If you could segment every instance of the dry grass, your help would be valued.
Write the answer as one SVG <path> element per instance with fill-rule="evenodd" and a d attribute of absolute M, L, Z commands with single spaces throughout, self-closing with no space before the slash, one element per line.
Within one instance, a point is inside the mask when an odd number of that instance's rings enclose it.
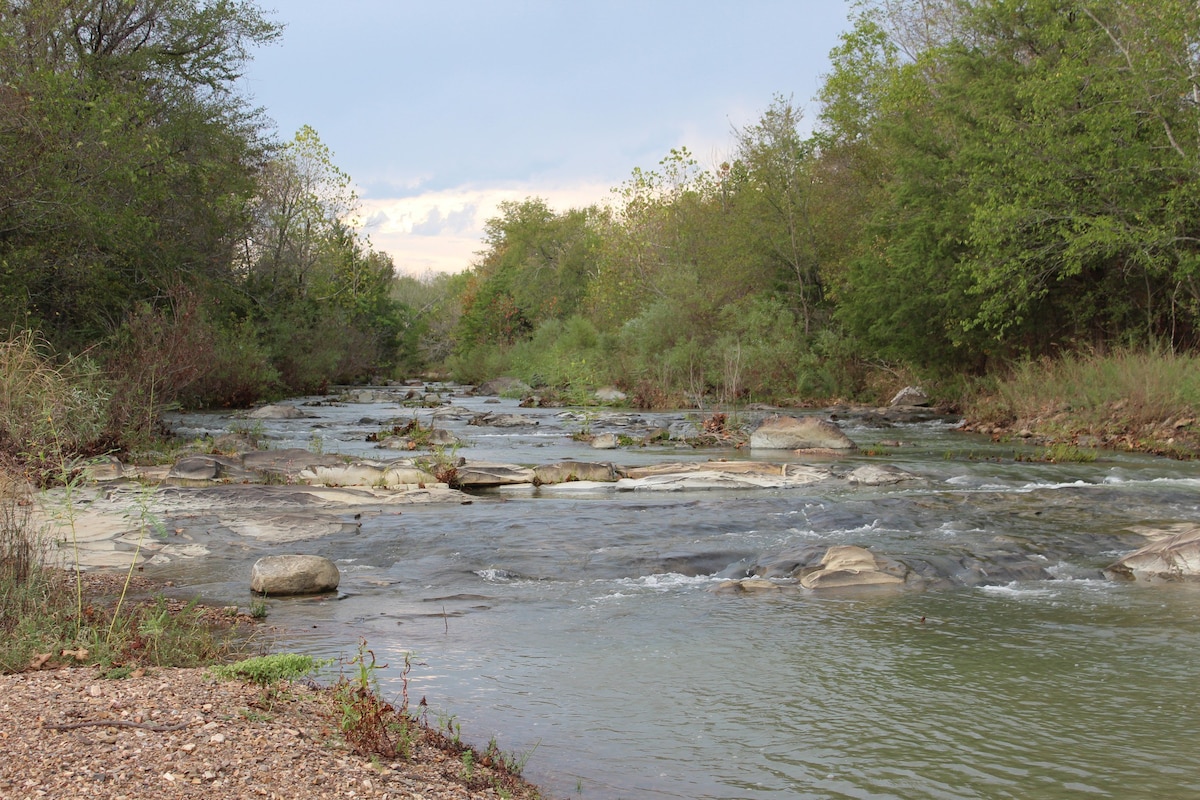
<path fill-rule="evenodd" d="M 970 400 L 965 414 L 975 422 L 1027 428 L 1041 435 L 1063 439 L 1086 434 L 1109 446 L 1190 456 L 1196 431 L 1195 416 L 1200 408 L 1200 356 L 1159 351 L 1123 350 L 1104 355 L 1079 353 L 1017 365 L 1008 378 L 998 381 L 993 391 Z"/>

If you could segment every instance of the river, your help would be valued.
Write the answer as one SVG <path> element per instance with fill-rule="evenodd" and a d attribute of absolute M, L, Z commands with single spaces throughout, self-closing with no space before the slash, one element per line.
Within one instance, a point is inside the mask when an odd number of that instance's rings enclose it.
<path fill-rule="evenodd" d="M 886 487 L 855 487 L 839 481 L 791 490 L 551 494 L 530 490 L 481 493 L 470 505 L 406 507 L 362 514 L 356 530 L 308 543 L 300 550 L 334 558 L 343 575 L 338 599 L 270 599 L 270 621 L 286 629 L 277 647 L 325 656 L 351 656 L 362 638 L 377 656 L 384 694 L 399 697 L 405 656 L 412 660 L 408 696 L 428 699 L 430 719 L 482 747 L 493 735 L 503 750 L 528 756 L 525 775 L 554 797 L 613 798 L 1190 798 L 1200 796 L 1199 586 L 1114 584 L 1100 569 L 1145 542 L 1131 528 L 1200 521 L 1200 466 L 1135 455 L 1104 453 L 1093 463 L 1056 465 L 1015 460 L 1033 450 L 965 434 L 941 420 L 881 428 L 849 420 L 842 427 L 860 446 L 880 451 L 834 464 L 892 463 L 920 479 Z M 723 579 L 813 544 L 856 544 L 887 555 L 936 563 L 961 554 L 1003 550 L 1042 565 L 1041 578 L 996 583 L 985 578 L 938 589 L 728 596 L 711 591 Z M 469 441 L 457 454 L 473 459 L 535 465 L 571 458 L 628 463 L 750 457 L 746 452 L 685 450 L 672 445 L 599 452 L 569 438 L 572 432 L 605 419 L 564 418 L 560 409 L 516 409 L 515 403 L 449 395 L 445 400 L 472 410 L 521 413 L 538 419 L 537 427 L 495 429 L 445 423 Z M 264 422 L 259 431 L 274 447 L 298 446 L 381 458 L 364 438 L 384 421 L 416 415 L 428 424 L 434 411 L 378 401 L 305 407 L 313 419 Z M 220 602 L 248 603 L 244 562 L 163 566 L 159 575 Z M 227 414 L 177 416 L 173 424 L 186 436 L 248 424 Z M 622 430 L 678 422 L 688 415 L 630 412 Z"/>

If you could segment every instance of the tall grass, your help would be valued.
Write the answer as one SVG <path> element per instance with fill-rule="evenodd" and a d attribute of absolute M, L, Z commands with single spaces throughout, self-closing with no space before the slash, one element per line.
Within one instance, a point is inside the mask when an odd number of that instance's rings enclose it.
<path fill-rule="evenodd" d="M 90 451 L 104 438 L 108 425 L 108 404 L 110 396 L 98 364 L 87 356 L 58 360 L 48 344 L 31 331 L 22 331 L 10 335 L 7 341 L 0 341 L 0 456 L 11 466 L 18 464 L 27 466 L 35 479 L 43 482 L 76 454 Z"/>
<path fill-rule="evenodd" d="M 977 398 L 968 410 L 968 415 L 1000 417 L 1007 416 L 1012 420 L 1057 420 L 1064 425 L 1090 428 L 1096 431 L 1125 431 L 1191 417 L 1200 409 L 1200 356 L 1162 351 L 1121 350 L 1106 355 L 1069 353 L 1058 358 L 1027 362 L 1017 365 L 1008 377 L 997 382 L 991 396 Z"/>
<path fill-rule="evenodd" d="M 34 484 L 65 486 L 62 516 L 75 544 L 75 489 L 80 482 L 79 459 L 121 440 L 126 425 L 141 434 L 153 423 L 154 406 L 178 383 L 171 373 L 154 368 L 143 374 L 125 370 L 124 400 L 108 389 L 113 383 L 88 356 L 60 358 L 34 333 L 24 330 L 0 342 L 0 671 L 13 671 L 56 661 L 99 663 L 122 669 L 132 664 L 189 665 L 210 661 L 236 645 L 236 638 L 215 630 L 200 608 L 175 608 L 164 601 L 127 603 L 133 568 L 111 598 L 100 594 L 85 598 L 78 558 L 63 565 L 54 557 L 74 550 L 57 551 L 48 532 L 36 523 Z M 149 527 L 148 510 L 143 507 L 143 533 Z M 150 358 L 134 360 L 144 366 Z"/>

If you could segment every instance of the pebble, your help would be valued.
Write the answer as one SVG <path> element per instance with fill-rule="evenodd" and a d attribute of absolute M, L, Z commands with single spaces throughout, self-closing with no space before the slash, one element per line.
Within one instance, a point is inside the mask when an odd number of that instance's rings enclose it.
<path fill-rule="evenodd" d="M 210 737 L 209 742 L 211 743 L 220 744 L 226 742 L 226 738 L 222 733 L 217 733 Z"/>

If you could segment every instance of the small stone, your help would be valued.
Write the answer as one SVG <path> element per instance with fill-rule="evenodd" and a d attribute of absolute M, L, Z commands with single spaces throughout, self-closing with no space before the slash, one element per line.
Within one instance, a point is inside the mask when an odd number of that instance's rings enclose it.
<path fill-rule="evenodd" d="M 221 744 L 226 741 L 226 737 L 220 733 L 216 733 L 210 737 L 209 742 L 216 744 Z"/>
<path fill-rule="evenodd" d="M 180 749 L 186 752 L 190 752 L 194 751 L 196 747 L 196 743 L 189 743 L 182 745 Z"/>

